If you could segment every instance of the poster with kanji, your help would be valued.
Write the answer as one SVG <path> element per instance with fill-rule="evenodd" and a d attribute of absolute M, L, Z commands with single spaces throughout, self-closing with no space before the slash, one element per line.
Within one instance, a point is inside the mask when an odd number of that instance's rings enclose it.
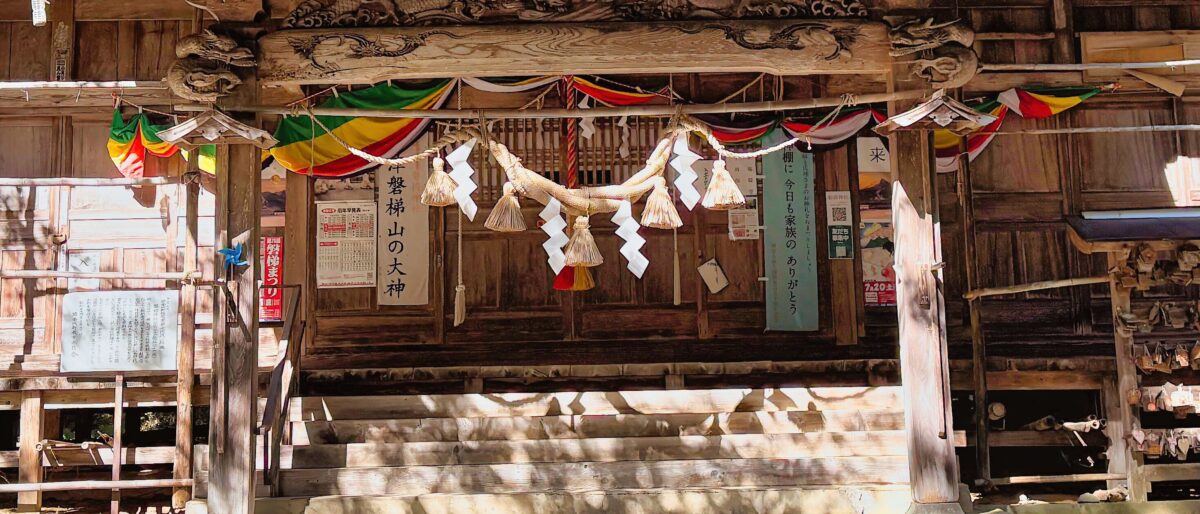
<path fill-rule="evenodd" d="M 347 201 L 343 202 L 317 202 L 317 248 L 316 252 L 317 288 L 375 287 L 376 283 L 376 207 L 375 201 Z"/>
<path fill-rule="evenodd" d="M 260 253 L 262 276 L 262 288 L 260 294 L 259 316 L 261 321 L 281 321 L 283 317 L 283 296 L 282 279 L 283 238 L 279 236 L 261 236 Z"/>
<path fill-rule="evenodd" d="M 164 371 L 176 369 L 179 319 L 179 291 L 110 291 L 76 292 L 65 294 L 63 302 L 62 352 L 60 366 L 62 372 L 131 371 Z"/>
<path fill-rule="evenodd" d="M 855 238 L 853 236 L 852 207 L 851 193 L 847 191 L 826 191 L 826 210 L 828 259 L 854 259 Z"/>
<path fill-rule="evenodd" d="M 765 267 L 767 275 L 766 300 L 766 330 L 791 331 L 814 331 L 819 329 L 818 306 L 814 164 L 812 155 L 789 148 L 763 157 L 763 205 Z M 786 139 L 776 130 L 766 138 L 762 145 L 771 146 Z"/>
<path fill-rule="evenodd" d="M 429 208 L 420 202 L 420 196 L 428 176 L 429 160 L 421 160 L 405 166 L 382 166 L 376 170 L 376 189 L 378 193 L 378 209 L 380 222 L 378 229 L 378 275 L 377 300 L 379 305 L 427 305 L 429 301 L 429 247 L 430 243 L 429 220 Z"/>
<path fill-rule="evenodd" d="M 860 246 L 862 253 L 864 302 L 867 307 L 883 307 L 896 305 L 896 278 L 893 266 L 894 257 L 893 231 L 890 217 L 891 211 L 863 211 L 863 221 L 860 228 Z"/>

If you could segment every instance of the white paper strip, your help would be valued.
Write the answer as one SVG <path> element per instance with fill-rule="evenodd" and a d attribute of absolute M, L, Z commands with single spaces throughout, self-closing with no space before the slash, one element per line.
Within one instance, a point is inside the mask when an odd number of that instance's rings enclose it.
<path fill-rule="evenodd" d="M 584 117 L 579 121 L 580 135 L 583 139 L 590 140 L 595 132 L 594 118 L 588 117 Z M 578 104 L 578 109 L 590 109 L 589 98 L 585 96 Z"/>
<path fill-rule="evenodd" d="M 638 234 L 639 224 L 632 215 L 632 208 L 629 200 L 621 201 L 620 206 L 612 218 L 613 223 L 619 226 L 615 233 L 626 243 L 620 249 L 621 255 L 625 257 L 628 262 L 627 268 L 638 278 L 642 277 L 649 264 L 648 259 L 640 253 L 640 248 L 645 245 L 646 240 Z"/>
<path fill-rule="evenodd" d="M 691 151 L 688 145 L 686 137 L 678 137 L 674 144 L 674 152 L 677 156 L 669 162 L 677 175 L 674 183 L 685 206 L 691 211 L 701 198 L 699 191 L 695 188 L 694 183 L 698 177 L 692 167 L 696 161 L 700 159 L 699 155 Z"/>
<path fill-rule="evenodd" d="M 619 155 L 623 158 L 628 158 L 630 154 L 630 130 L 628 124 L 628 116 L 623 116 L 618 120 L 617 125 L 621 130 L 621 142 L 618 149 Z"/>
<path fill-rule="evenodd" d="M 470 195 L 478 188 L 472 177 L 475 171 L 467 161 L 477 141 L 473 138 L 447 155 L 446 162 L 453 169 L 449 174 L 458 186 L 454 191 L 454 196 L 460 208 L 469 220 L 473 221 L 477 212 L 477 206 Z"/>
<path fill-rule="evenodd" d="M 549 202 L 539 215 L 544 222 L 541 228 L 550 238 L 542 245 L 548 256 L 548 263 L 556 275 L 565 267 L 565 255 L 562 249 L 567 243 L 569 239 L 563 230 L 567 225 L 561 213 L 561 203 L 556 199 L 551 197 Z"/>

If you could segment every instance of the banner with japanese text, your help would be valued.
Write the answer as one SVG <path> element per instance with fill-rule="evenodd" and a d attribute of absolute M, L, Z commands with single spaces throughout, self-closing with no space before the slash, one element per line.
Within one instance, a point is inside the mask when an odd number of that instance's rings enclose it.
<path fill-rule="evenodd" d="M 262 288 L 260 293 L 259 312 L 260 321 L 281 321 L 283 317 L 283 297 L 282 280 L 283 237 L 279 236 L 261 236 L 260 254 L 262 274 Z"/>
<path fill-rule="evenodd" d="M 791 331 L 815 331 L 819 329 L 816 241 L 814 163 L 812 155 L 791 148 L 763 156 L 763 212 L 766 282 L 766 330 Z M 765 137 L 763 147 L 777 144 L 787 137 L 777 131 Z"/>
<path fill-rule="evenodd" d="M 429 208 L 420 202 L 420 196 L 428 176 L 429 162 L 424 159 L 405 166 L 380 166 L 376 172 L 376 187 L 378 194 L 379 230 L 378 235 L 378 278 L 377 297 L 379 305 L 427 305 L 429 301 Z"/>

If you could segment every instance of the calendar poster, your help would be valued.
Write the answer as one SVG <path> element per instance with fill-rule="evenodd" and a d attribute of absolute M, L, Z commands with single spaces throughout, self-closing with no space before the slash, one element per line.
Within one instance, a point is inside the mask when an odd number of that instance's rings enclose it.
<path fill-rule="evenodd" d="M 347 201 L 343 202 L 317 202 L 317 288 L 375 287 L 376 283 L 376 205 L 374 201 Z"/>

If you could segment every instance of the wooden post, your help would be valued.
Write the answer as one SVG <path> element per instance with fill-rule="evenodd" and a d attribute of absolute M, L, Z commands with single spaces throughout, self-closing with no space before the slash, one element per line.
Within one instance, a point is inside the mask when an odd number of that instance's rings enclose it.
<path fill-rule="evenodd" d="M 856 259 L 830 259 L 831 306 L 834 335 L 837 345 L 850 345 L 857 344 L 860 333 L 858 329 L 859 325 L 857 297 L 862 283 L 855 269 Z M 819 155 L 827 191 L 850 191 L 852 198 L 857 194 L 851 187 L 849 160 L 853 154 L 848 149 L 853 147 L 844 147 Z M 858 215 L 857 202 L 852 200 L 851 219 L 854 227 L 858 226 Z"/>
<path fill-rule="evenodd" d="M 893 178 L 892 199 L 899 343 L 911 488 L 913 503 L 908 512 L 962 513 L 958 503 L 958 467 L 953 441 L 943 292 L 940 266 L 942 262 L 938 205 L 933 177 L 931 133 L 924 131 L 896 131 L 889 138 Z M 911 107 L 911 103 L 891 102 L 888 111 L 894 115 Z"/>
<path fill-rule="evenodd" d="M 985 487 L 991 482 L 987 383 L 987 361 L 986 342 L 983 331 L 980 300 L 976 298 L 967 298 L 972 344 L 972 380 L 974 400 L 976 445 L 975 443 L 977 481 L 982 481 Z M 976 249 L 977 240 L 973 205 L 973 186 L 967 149 L 967 141 L 965 137 L 960 139 L 960 154 L 957 171 L 957 188 L 963 235 L 963 260 L 965 283 L 968 292 L 979 286 L 979 273 Z"/>
<path fill-rule="evenodd" d="M 192 478 L 193 438 L 193 418 L 192 407 L 194 384 L 196 288 L 194 281 L 186 281 L 181 288 L 181 336 L 177 356 L 177 388 L 176 445 L 173 478 L 180 479 Z M 186 185 L 185 199 L 186 235 L 183 259 L 183 272 L 194 272 L 198 271 L 198 206 L 199 190 L 198 175 L 189 175 L 197 181 L 189 181 Z M 177 510 L 183 509 L 191 496 L 190 488 L 179 487 L 172 492 L 172 507 Z"/>
<path fill-rule="evenodd" d="M 19 473 L 19 482 L 23 484 L 41 483 L 42 479 L 42 462 L 41 455 L 37 448 L 44 432 L 43 423 L 44 409 L 42 391 L 23 391 L 20 414 Z M 40 512 L 42 505 L 42 495 L 40 491 L 18 492 L 17 505 L 18 512 Z"/>
<path fill-rule="evenodd" d="M 312 261 L 309 260 L 310 246 L 314 240 L 310 217 L 313 206 L 312 196 L 314 183 L 313 177 L 296 173 L 287 173 L 286 178 L 286 188 L 285 223 L 283 241 L 284 246 L 283 283 L 288 284 L 301 284 L 303 288 L 295 294 L 301 294 L 300 317 L 305 320 L 313 320 L 313 310 L 316 304 L 311 301 L 315 295 L 309 280 L 314 277 L 309 271 Z M 302 339 L 305 345 L 312 341 L 311 334 L 306 333 L 302 338 L 295 334 L 294 339 Z M 306 325 L 306 331 L 316 326 L 315 322 L 311 322 Z M 299 348 L 299 354 L 303 356 L 304 348 Z"/>
<path fill-rule="evenodd" d="M 1148 487 L 1142 471 L 1142 457 L 1130 451 L 1128 440 L 1134 430 L 1140 429 L 1140 420 L 1134 408 L 1123 398 L 1129 391 L 1140 387 L 1132 350 L 1134 342 L 1132 334 L 1124 333 L 1114 327 L 1117 374 L 1115 390 L 1102 391 L 1107 422 L 1106 433 L 1110 441 L 1107 452 L 1109 473 L 1125 474 L 1127 478 L 1131 501 L 1142 502 L 1147 500 Z M 1115 274 L 1110 282 L 1110 293 L 1114 321 L 1119 311 L 1129 312 L 1131 290 L 1122 286 Z M 1128 252 L 1108 254 L 1108 269 L 1124 265 Z"/>
<path fill-rule="evenodd" d="M 121 479 L 121 469 L 123 452 L 122 441 L 122 435 L 124 423 L 124 374 L 117 373 L 114 392 L 114 409 L 112 443 L 112 480 L 118 483 Z M 121 493 L 119 489 L 111 489 L 110 514 L 120 514 L 120 505 Z"/>
<path fill-rule="evenodd" d="M 210 451 L 211 466 L 208 504 L 210 511 L 226 514 L 252 514 L 254 506 L 255 486 L 255 443 L 257 408 L 258 324 L 258 262 L 260 222 L 260 150 L 251 145 L 223 145 L 228 154 L 227 166 L 218 166 L 219 183 L 225 187 L 217 192 L 223 199 L 227 240 L 219 240 L 216 246 L 233 248 L 241 244 L 246 265 L 233 267 L 228 286 L 219 290 L 217 303 L 234 310 L 228 317 L 216 317 L 213 324 L 226 323 L 225 331 L 218 331 L 213 344 L 225 347 L 218 360 L 214 359 L 214 382 L 220 379 L 223 393 L 218 397 L 215 392 L 211 407 L 214 414 L 211 429 L 222 436 L 215 451 Z M 254 96 L 257 87 L 251 78 L 238 89 L 240 94 Z M 223 256 L 216 255 L 218 268 L 223 268 Z"/>

